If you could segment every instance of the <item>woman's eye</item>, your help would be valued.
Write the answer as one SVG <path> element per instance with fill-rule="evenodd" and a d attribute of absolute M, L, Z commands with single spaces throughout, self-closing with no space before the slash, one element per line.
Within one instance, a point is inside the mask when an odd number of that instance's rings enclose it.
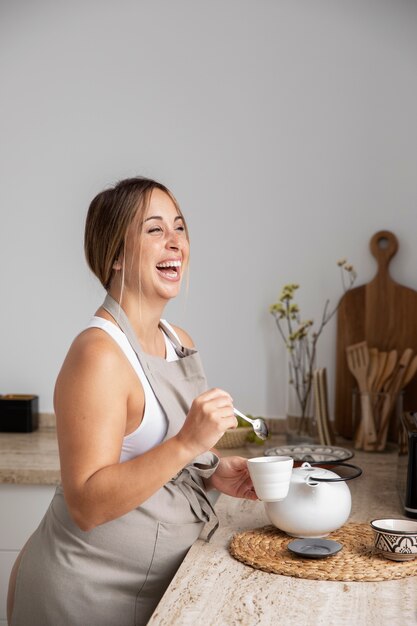
<path fill-rule="evenodd" d="M 153 233 L 163 232 L 161 231 L 163 230 L 159 227 L 154 227 L 150 229 L 149 228 L 148 233 L 152 234 Z"/>
<path fill-rule="evenodd" d="M 185 228 L 182 224 L 181 226 L 179 226 L 175 229 L 181 232 L 185 232 Z"/>

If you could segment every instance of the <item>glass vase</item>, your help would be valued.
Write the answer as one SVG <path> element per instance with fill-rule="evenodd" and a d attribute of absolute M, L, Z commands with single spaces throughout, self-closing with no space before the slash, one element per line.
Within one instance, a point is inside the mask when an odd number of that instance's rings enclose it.
<path fill-rule="evenodd" d="M 293 385 L 288 384 L 286 415 L 286 439 L 288 444 L 293 445 L 305 443 L 306 444 L 318 443 L 317 423 L 314 415 L 313 404 L 313 389 L 311 388 L 306 404 L 304 414 Z"/>

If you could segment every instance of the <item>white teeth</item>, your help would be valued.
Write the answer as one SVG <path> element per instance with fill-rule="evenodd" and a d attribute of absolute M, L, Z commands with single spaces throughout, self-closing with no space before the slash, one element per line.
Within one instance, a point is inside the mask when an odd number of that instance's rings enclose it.
<path fill-rule="evenodd" d="M 178 261 L 174 261 L 162 262 L 157 264 L 157 267 L 162 268 L 177 267 L 181 267 L 181 262 L 179 259 Z"/>

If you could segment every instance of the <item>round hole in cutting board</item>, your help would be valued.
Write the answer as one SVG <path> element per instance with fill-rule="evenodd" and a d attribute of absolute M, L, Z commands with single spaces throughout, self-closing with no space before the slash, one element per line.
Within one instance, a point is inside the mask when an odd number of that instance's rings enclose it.
<path fill-rule="evenodd" d="M 389 240 L 385 237 L 380 237 L 382 238 L 378 239 L 378 247 L 381 249 L 387 249 L 387 248 L 389 244 Z"/>

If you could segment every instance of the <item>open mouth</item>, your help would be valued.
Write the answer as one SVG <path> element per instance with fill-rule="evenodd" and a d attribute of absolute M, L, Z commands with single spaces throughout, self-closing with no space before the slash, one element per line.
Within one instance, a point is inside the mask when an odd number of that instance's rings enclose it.
<path fill-rule="evenodd" d="M 158 263 L 156 267 L 159 273 L 163 275 L 164 277 L 172 280 L 180 277 L 181 264 L 181 260 L 175 260 L 173 261 L 169 261 Z"/>

